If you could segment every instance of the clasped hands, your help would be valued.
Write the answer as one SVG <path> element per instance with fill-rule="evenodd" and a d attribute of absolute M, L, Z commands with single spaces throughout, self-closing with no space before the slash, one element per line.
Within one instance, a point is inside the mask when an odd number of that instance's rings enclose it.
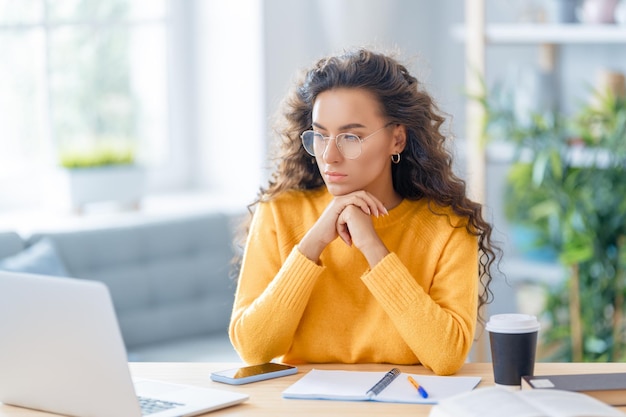
<path fill-rule="evenodd" d="M 372 268 L 379 261 L 389 252 L 374 229 L 371 216 L 387 215 L 388 211 L 380 201 L 370 193 L 361 190 L 344 195 L 334 197 L 317 221 L 305 235 L 299 245 L 299 250 L 310 259 L 317 262 L 321 253 L 328 244 L 339 237 L 349 246 L 355 245 L 363 254 Z"/>

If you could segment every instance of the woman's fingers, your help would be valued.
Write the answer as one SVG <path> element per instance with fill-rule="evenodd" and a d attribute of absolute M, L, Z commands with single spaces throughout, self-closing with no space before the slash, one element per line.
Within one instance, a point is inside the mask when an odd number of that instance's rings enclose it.
<path fill-rule="evenodd" d="M 360 191 L 352 194 L 351 197 L 353 200 L 352 204 L 361 208 L 365 214 L 373 215 L 377 217 L 382 214 L 386 215 L 388 212 L 381 201 L 376 198 L 372 195 L 364 191 Z"/>
<path fill-rule="evenodd" d="M 335 197 L 319 218 L 315 224 L 307 233 L 303 239 L 301 250 L 308 250 L 307 254 L 311 257 L 319 256 L 324 247 L 338 236 L 348 245 L 352 245 L 353 241 L 352 234 L 349 226 L 351 222 L 347 221 L 346 210 L 353 207 L 359 210 L 369 216 L 373 215 L 377 217 L 382 214 L 388 214 L 387 210 L 384 206 L 381 201 L 369 193 L 361 190 L 346 195 Z"/>
<path fill-rule="evenodd" d="M 340 220 L 337 224 L 337 228 L 336 229 L 339 236 L 348 246 L 352 246 L 352 238 L 350 234 L 350 232 L 346 223 Z"/>

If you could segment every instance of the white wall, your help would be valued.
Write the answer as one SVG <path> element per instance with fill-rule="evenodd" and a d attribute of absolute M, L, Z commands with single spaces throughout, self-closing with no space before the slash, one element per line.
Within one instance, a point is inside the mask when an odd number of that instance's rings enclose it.
<path fill-rule="evenodd" d="M 295 72 L 310 66 L 316 58 L 354 46 L 366 46 L 385 51 L 396 53 L 436 99 L 442 111 L 450 115 L 449 124 L 450 133 L 459 139 L 455 142 L 457 146 L 464 147 L 465 124 L 464 103 L 464 45 L 452 37 L 451 27 L 464 21 L 464 2 L 459 0 L 337 0 L 264 0 L 265 36 L 265 95 L 266 117 L 272 116 L 277 109 L 278 104 L 292 83 Z M 463 164 L 459 164 L 456 171 L 463 176 Z"/>
<path fill-rule="evenodd" d="M 197 161 L 198 184 L 217 193 L 225 194 L 244 201 L 251 201 L 258 189 L 265 157 L 266 122 L 263 109 L 264 80 L 263 31 L 264 26 L 261 0 L 230 0 L 226 1 L 196 1 L 195 9 L 196 43 L 195 47 L 197 92 L 196 106 L 197 152 Z"/>
<path fill-rule="evenodd" d="M 385 51 L 398 52 L 399 58 L 408 64 L 410 69 L 426 86 L 448 112 L 458 113 L 458 97 L 462 89 L 463 72 L 462 45 L 452 41 L 449 30 L 449 22 L 462 20 L 461 1 L 449 0 L 435 2 L 428 0 L 301 0 L 296 2 L 289 0 L 265 0 L 264 5 L 265 20 L 266 103 L 268 116 L 274 113 L 278 103 L 289 87 L 297 70 L 310 66 L 316 58 L 354 46 L 366 46 Z"/>

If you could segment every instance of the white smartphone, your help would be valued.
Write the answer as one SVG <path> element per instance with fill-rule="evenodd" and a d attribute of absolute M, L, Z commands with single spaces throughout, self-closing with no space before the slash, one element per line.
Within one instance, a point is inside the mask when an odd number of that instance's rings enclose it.
<path fill-rule="evenodd" d="M 213 381 L 236 385 L 244 384 L 263 380 L 285 376 L 297 373 L 298 369 L 294 366 L 278 363 L 271 362 L 262 364 L 224 370 L 211 373 L 210 377 Z"/>

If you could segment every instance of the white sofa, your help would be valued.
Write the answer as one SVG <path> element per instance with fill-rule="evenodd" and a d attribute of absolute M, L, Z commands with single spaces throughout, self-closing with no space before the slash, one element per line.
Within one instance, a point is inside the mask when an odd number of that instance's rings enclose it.
<path fill-rule="evenodd" d="M 227 330 L 236 284 L 232 271 L 233 245 L 233 228 L 238 220 L 235 216 L 222 213 L 205 213 L 152 220 L 140 219 L 115 226 L 73 230 L 36 232 L 26 238 L 13 231 L 0 232 L 0 269 L 20 269 L 31 272 L 102 281 L 109 286 L 130 361 L 218 361 L 239 360 L 228 339 Z"/>

